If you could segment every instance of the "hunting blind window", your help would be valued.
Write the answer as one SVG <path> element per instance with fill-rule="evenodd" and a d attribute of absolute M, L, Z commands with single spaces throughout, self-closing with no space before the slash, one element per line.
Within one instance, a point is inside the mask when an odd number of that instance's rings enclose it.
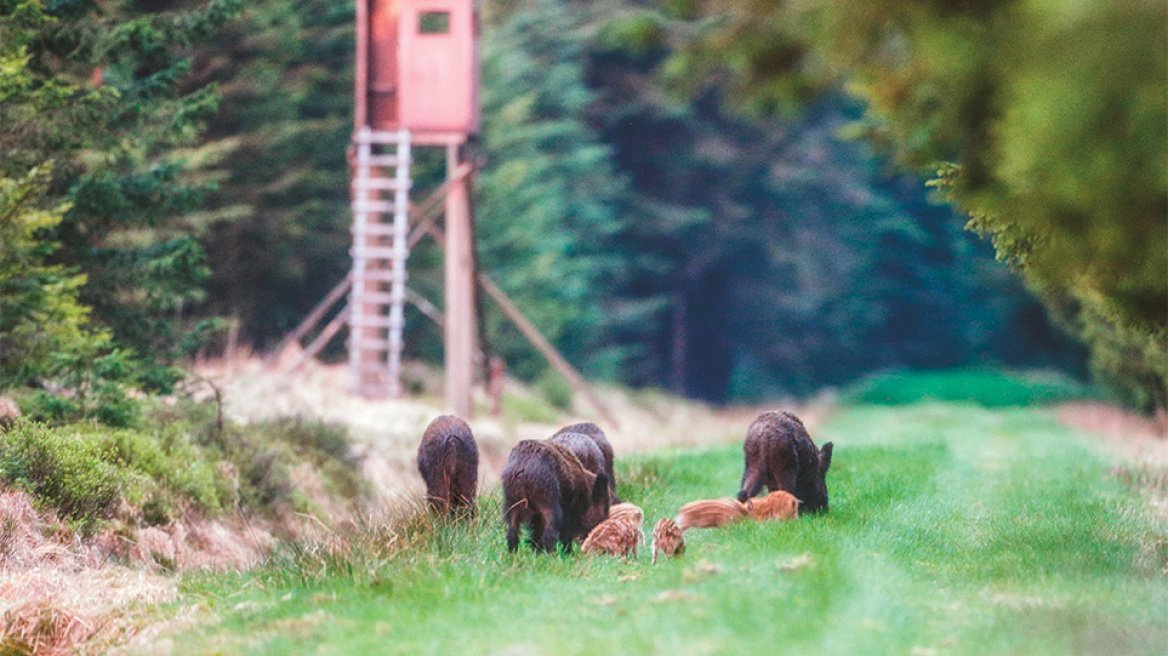
<path fill-rule="evenodd" d="M 419 13 L 419 23 L 418 27 L 419 34 L 448 34 L 450 31 L 450 11 L 424 11 Z"/>

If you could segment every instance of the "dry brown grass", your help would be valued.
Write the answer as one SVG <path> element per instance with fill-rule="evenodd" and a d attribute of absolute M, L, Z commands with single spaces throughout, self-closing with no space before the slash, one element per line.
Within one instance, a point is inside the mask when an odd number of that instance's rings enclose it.
<path fill-rule="evenodd" d="M 1148 533 L 1141 541 L 1141 552 L 1137 561 L 1141 569 L 1168 576 L 1168 413 L 1161 411 L 1152 417 L 1142 416 L 1102 403 L 1077 402 L 1062 405 L 1058 413 L 1059 419 L 1069 427 L 1095 435 L 1104 448 L 1117 456 L 1118 463 L 1111 469 L 1111 474 L 1141 494 L 1144 500 L 1143 508 L 1132 508 L 1131 512 L 1146 514 L 1160 527 L 1160 531 Z"/>
<path fill-rule="evenodd" d="M 1106 449 L 1118 455 L 1122 462 L 1113 469 L 1114 474 L 1146 495 L 1150 507 L 1161 521 L 1168 522 L 1168 414 L 1161 412 L 1153 417 L 1141 416 L 1110 405 L 1099 403 L 1078 402 L 1062 405 L 1058 413 L 1059 419 L 1068 427 L 1089 432 L 1097 437 Z"/>
<path fill-rule="evenodd" d="M 176 596 L 177 582 L 175 578 L 117 565 L 108 565 L 78 570 L 52 565 L 18 572 L 0 570 L 0 644 L 14 651 L 41 655 L 64 654 L 93 641 L 107 643 L 122 642 L 137 633 L 149 606 L 172 601 Z"/>
<path fill-rule="evenodd" d="M 176 579 L 142 568 L 130 568 L 111 561 L 104 545 L 109 544 L 109 535 L 82 542 L 49 514 L 38 511 L 29 496 L 23 492 L 5 491 L 0 494 L 0 647 L 16 653 L 59 654 L 68 652 L 95 639 L 124 640 L 137 630 L 137 616 L 146 605 L 164 602 L 175 597 Z"/>

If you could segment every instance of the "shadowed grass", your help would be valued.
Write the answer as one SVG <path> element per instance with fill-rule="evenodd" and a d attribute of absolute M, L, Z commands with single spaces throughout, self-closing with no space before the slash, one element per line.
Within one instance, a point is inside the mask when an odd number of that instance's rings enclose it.
<path fill-rule="evenodd" d="M 1168 598 L 1163 558 L 1147 558 L 1148 544 L 1163 544 L 1165 529 L 1132 508 L 1140 502 L 1085 441 L 1038 411 L 939 405 L 857 408 L 840 413 L 814 438 L 837 444 L 829 486 L 832 513 L 785 523 L 740 523 L 721 530 L 689 530 L 686 556 L 650 566 L 646 547 L 636 563 L 601 557 L 506 553 L 498 490 L 482 495 L 477 514 L 469 520 L 438 520 L 421 513 L 387 527 L 373 527 L 314 543 L 285 548 L 262 571 L 187 580 L 186 598 L 206 604 L 211 621 L 175 641 L 184 653 L 289 653 L 317 650 L 330 653 L 427 654 L 725 654 L 729 653 L 846 654 L 975 654 L 1162 653 L 1168 640 Z M 618 459 L 619 495 L 644 507 L 647 528 L 691 499 L 733 495 L 742 472 L 740 447 L 734 445 Z"/>

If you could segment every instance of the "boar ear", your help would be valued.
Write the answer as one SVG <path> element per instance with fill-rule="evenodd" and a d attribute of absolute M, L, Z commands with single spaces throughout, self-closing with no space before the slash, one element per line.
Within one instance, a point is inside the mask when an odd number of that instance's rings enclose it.
<path fill-rule="evenodd" d="M 833 442 L 826 442 L 823 446 L 819 454 L 819 468 L 821 474 L 826 475 L 830 467 L 832 459 L 833 446 Z"/>
<path fill-rule="evenodd" d="M 593 504 L 598 504 L 605 500 L 609 495 L 608 484 L 608 479 L 606 474 L 601 471 L 596 477 L 591 494 L 591 500 Z"/>

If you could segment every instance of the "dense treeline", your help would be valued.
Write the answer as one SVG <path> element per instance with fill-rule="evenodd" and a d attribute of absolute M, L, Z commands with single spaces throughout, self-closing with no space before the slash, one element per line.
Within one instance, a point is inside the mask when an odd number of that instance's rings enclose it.
<path fill-rule="evenodd" d="M 666 2 L 665 15 L 688 26 L 687 46 L 669 70 L 679 82 L 722 77 L 742 104 L 764 115 L 797 102 L 842 79 L 865 104 L 864 131 L 906 167 L 933 174 L 949 200 L 969 214 L 969 229 L 991 236 L 999 257 L 1023 274 L 1061 323 L 1088 344 L 1093 372 L 1123 391 L 1129 402 L 1147 408 L 1168 406 L 1168 162 L 1168 61 L 1162 56 L 1168 43 L 1168 5 L 1140 0 L 1080 3 L 980 0 L 959 3 L 852 0 L 802 3 L 731 0 L 727 2 Z"/>
<path fill-rule="evenodd" d="M 182 375 L 170 364 L 190 351 L 211 325 L 187 317 L 182 309 L 203 297 L 199 284 L 208 274 L 193 213 L 201 207 L 210 184 L 198 176 L 199 158 L 193 154 L 202 122 L 215 113 L 218 99 L 213 86 L 182 90 L 179 83 L 191 73 L 186 52 L 233 17 L 235 0 L 215 0 L 187 8 L 155 7 L 153 3 L 61 1 L 56 3 L 0 1 L 0 238 L 0 388 L 36 388 L 25 407 L 35 415 L 62 421 L 91 415 L 109 423 L 125 423 L 133 417 L 135 404 L 125 390 L 169 391 Z"/>
<path fill-rule="evenodd" d="M 664 386 L 716 402 L 806 393 L 883 369 L 991 364 L 1079 368 L 1083 353 L 1049 325 L 1041 306 L 949 209 L 930 200 L 922 179 L 895 174 L 864 143 L 839 138 L 870 110 L 819 77 L 804 74 L 802 86 L 755 85 L 799 105 L 801 112 L 753 119 L 726 101 L 726 73 L 682 58 L 678 35 L 703 33 L 685 22 L 693 13 L 651 10 L 632 3 L 543 2 L 491 3 L 483 31 L 483 133 L 475 147 L 485 163 L 475 182 L 480 263 L 568 357 L 591 375 L 636 385 Z M 196 347 L 207 318 L 236 320 L 244 340 L 265 349 L 295 324 L 348 269 L 349 215 L 345 153 L 351 128 L 352 6 L 317 0 L 259 0 L 240 7 L 221 2 L 162 12 L 152 3 L 20 4 L 1 2 L 4 83 L 5 189 L 39 189 L 24 205 L 24 234 L 34 255 L 4 260 L 3 275 L 19 260 L 55 294 L 56 309 L 122 359 L 165 364 Z M 488 336 L 511 370 L 529 379 L 544 374 L 539 357 L 488 303 Z M 158 32 L 147 49 L 79 48 L 58 38 L 62 29 Z M 441 298 L 441 253 L 424 241 L 411 256 L 411 287 L 435 302 Z M 36 358 L 10 355 L 17 329 L 0 324 L 7 386 L 49 379 Z M 411 310 L 407 338 L 411 356 L 435 360 L 441 356 L 440 336 L 428 320 Z M 9 157 L 9 138 L 31 127 L 71 143 L 47 142 L 18 161 Z M 441 175 L 440 158 L 423 155 L 415 171 L 421 193 Z M 89 125 L 64 114 L 106 97 Z M 689 88 L 665 84 L 679 69 L 689 73 Z M 35 316 L 28 304 L 0 318 Z M 52 161 L 52 173 L 21 174 Z M 71 98 L 54 107 L 49 91 Z"/>

